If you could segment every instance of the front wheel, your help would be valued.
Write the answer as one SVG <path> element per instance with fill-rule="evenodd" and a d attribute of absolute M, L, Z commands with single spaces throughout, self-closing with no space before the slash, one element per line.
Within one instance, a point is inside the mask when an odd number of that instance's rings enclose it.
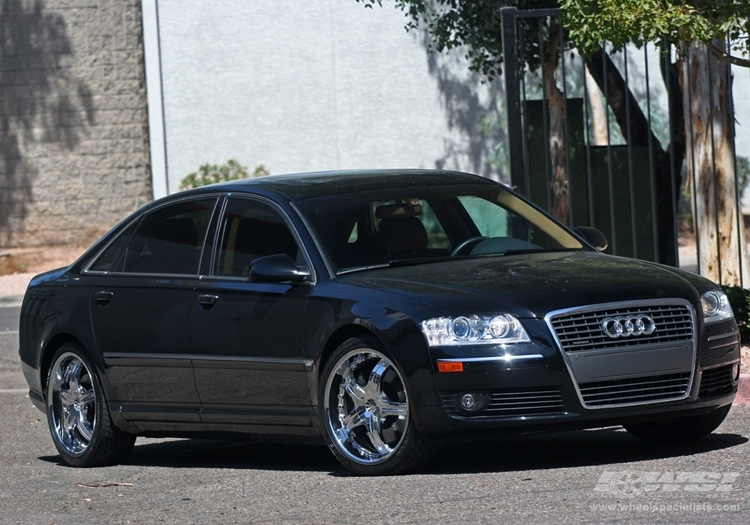
<path fill-rule="evenodd" d="M 628 432 L 638 438 L 651 443 L 662 444 L 692 441 L 707 436 L 717 428 L 724 420 L 731 409 L 731 405 L 726 405 L 705 414 L 694 416 L 687 416 L 661 421 L 642 424 L 629 424 L 623 426 Z"/>
<path fill-rule="evenodd" d="M 398 367 L 387 355 L 379 342 L 371 338 L 351 338 L 335 351 L 324 370 L 321 383 L 320 408 L 326 442 L 338 460 L 351 471 L 361 475 L 385 475 L 402 473 L 415 468 L 427 458 L 431 449 L 420 437 L 414 427 L 407 389 Z"/>
<path fill-rule="evenodd" d="M 74 467 L 90 467 L 114 464 L 125 458 L 132 448 L 136 439 L 134 435 L 124 432 L 112 424 L 101 385 L 95 371 L 82 348 L 76 344 L 68 343 L 59 349 L 53 357 L 47 380 L 47 410 L 48 422 L 54 443 L 64 462 Z"/>

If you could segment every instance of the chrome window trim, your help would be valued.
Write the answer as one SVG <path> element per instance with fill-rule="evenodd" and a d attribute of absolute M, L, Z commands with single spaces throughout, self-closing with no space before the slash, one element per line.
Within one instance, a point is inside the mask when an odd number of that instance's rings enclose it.
<path fill-rule="evenodd" d="M 562 357 L 582 407 L 586 410 L 593 410 L 619 408 L 657 404 L 661 404 L 688 399 L 695 381 L 698 339 L 695 309 L 689 301 L 679 298 L 636 300 L 596 304 L 550 311 L 545 315 L 544 319 Z M 659 400 L 629 403 L 589 406 L 584 400 L 581 390 L 570 363 L 568 354 L 564 349 L 552 325 L 553 318 L 579 313 L 592 312 L 616 308 L 628 308 L 646 306 L 660 306 L 677 305 L 687 307 L 690 315 L 693 329 L 692 346 L 692 365 L 686 393 L 682 396 Z"/>

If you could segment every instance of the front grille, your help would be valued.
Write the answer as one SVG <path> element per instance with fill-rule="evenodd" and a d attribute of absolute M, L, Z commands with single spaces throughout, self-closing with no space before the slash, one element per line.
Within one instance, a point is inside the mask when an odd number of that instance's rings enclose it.
<path fill-rule="evenodd" d="M 654 305 L 637 305 L 625 307 L 612 306 L 614 307 L 598 310 L 594 309 L 553 315 L 548 322 L 565 352 L 572 352 L 670 342 L 692 341 L 694 335 L 692 317 L 689 307 L 681 304 L 656 304 Z M 602 323 L 606 318 L 629 317 L 627 316 L 648 315 L 654 320 L 656 328 L 652 334 L 636 336 L 614 338 L 607 336 L 602 327 Z"/>
<path fill-rule="evenodd" d="M 703 397 L 719 395 L 733 392 L 735 388 L 732 371 L 733 365 L 728 365 L 714 368 L 702 371 L 702 375 L 699 396 Z"/>
<path fill-rule="evenodd" d="M 645 403 L 672 399 L 687 396 L 690 382 L 691 372 L 681 373 L 595 382 L 580 384 L 579 387 L 584 403 L 590 407 Z"/>
<path fill-rule="evenodd" d="M 510 391 L 492 391 L 490 402 L 486 409 L 476 414 L 468 415 L 459 411 L 456 405 L 456 393 L 442 393 L 443 406 L 450 415 L 465 417 L 520 417 L 558 414 L 564 411 L 563 401 L 561 393 L 558 389 L 525 389 Z"/>

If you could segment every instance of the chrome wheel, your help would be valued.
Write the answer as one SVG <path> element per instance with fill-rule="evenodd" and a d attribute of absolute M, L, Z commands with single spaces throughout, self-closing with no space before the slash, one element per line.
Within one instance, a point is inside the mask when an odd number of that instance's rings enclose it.
<path fill-rule="evenodd" d="M 71 456 L 80 456 L 87 450 L 93 438 L 97 423 L 97 419 L 95 382 L 88 368 L 79 356 L 71 352 L 66 352 L 59 356 L 51 369 L 51 374 L 49 378 L 47 400 L 51 427 L 57 443 Z"/>
<path fill-rule="evenodd" d="M 406 390 L 400 374 L 393 362 L 380 352 L 369 348 L 358 348 L 346 352 L 329 367 L 324 389 L 323 410 L 328 434 L 337 450 L 350 460 L 361 465 L 373 465 L 385 462 L 396 454 L 403 442 L 409 427 L 409 404 Z"/>

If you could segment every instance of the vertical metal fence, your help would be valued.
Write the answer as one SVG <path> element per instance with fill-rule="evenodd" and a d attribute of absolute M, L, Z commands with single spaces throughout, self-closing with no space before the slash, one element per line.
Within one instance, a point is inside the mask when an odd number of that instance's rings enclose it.
<path fill-rule="evenodd" d="M 564 169 L 567 174 L 568 216 L 560 219 L 573 226 L 589 226 L 601 230 L 609 240 L 608 253 L 679 266 L 678 240 L 682 225 L 678 219 L 679 208 L 695 210 L 696 191 L 692 191 L 692 207 L 687 199 L 685 179 L 690 172 L 694 179 L 687 182 L 687 189 L 696 188 L 695 169 L 686 169 L 686 146 L 694 144 L 684 136 L 686 127 L 681 119 L 686 117 L 676 67 L 677 50 L 665 53 L 651 45 L 617 51 L 606 49 L 590 58 L 581 57 L 570 44 L 557 20 L 559 9 L 523 11 L 507 8 L 502 10 L 503 51 L 509 167 L 511 184 L 533 201 L 549 211 L 554 208 L 553 173 L 556 168 L 550 154 L 550 102 L 545 94 L 545 60 L 554 40 L 560 51 L 553 81 L 563 96 Z M 738 213 L 736 233 L 741 241 L 742 215 Z M 697 271 L 698 245 L 696 241 L 696 262 L 689 261 L 690 269 Z"/>

